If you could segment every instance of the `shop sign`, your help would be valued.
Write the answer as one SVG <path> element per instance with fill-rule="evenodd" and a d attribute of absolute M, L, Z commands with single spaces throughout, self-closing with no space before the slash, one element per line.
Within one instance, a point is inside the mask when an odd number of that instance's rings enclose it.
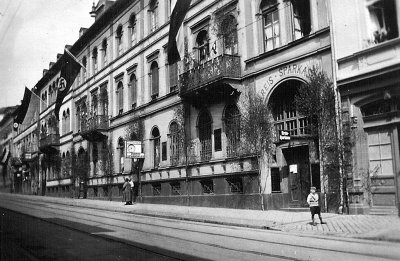
<path fill-rule="evenodd" d="M 126 153 L 125 157 L 128 158 L 144 158 L 145 156 L 145 155 L 142 151 L 142 142 L 140 141 L 126 141 L 125 143 Z"/>
<path fill-rule="evenodd" d="M 279 141 L 290 141 L 291 138 L 290 135 L 289 131 L 283 130 L 279 130 Z"/>
<path fill-rule="evenodd" d="M 32 153 L 25 153 L 25 154 L 24 158 L 28 160 L 32 159 Z"/>

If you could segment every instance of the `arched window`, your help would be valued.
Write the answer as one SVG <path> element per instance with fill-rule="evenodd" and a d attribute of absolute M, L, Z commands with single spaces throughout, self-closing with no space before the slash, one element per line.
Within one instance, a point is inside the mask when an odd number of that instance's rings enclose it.
<path fill-rule="evenodd" d="M 116 48 L 117 46 L 117 54 L 120 55 L 123 53 L 123 30 L 122 25 L 119 25 L 117 28 L 116 35 L 116 39 L 117 43 Z"/>
<path fill-rule="evenodd" d="M 69 108 L 67 108 L 66 115 L 66 133 L 70 132 L 70 112 Z"/>
<path fill-rule="evenodd" d="M 154 99 L 158 97 L 159 93 L 159 68 L 157 62 L 153 61 L 150 68 L 150 77 L 151 95 L 152 99 Z"/>
<path fill-rule="evenodd" d="M 224 118 L 225 122 L 225 132 L 227 140 L 227 156 L 229 157 L 238 156 L 239 154 L 240 144 L 239 145 L 240 139 L 240 113 L 236 105 L 232 104 L 231 104 L 226 107 L 225 112 Z"/>
<path fill-rule="evenodd" d="M 154 32 L 158 27 L 158 2 L 157 0 L 153 0 L 150 2 L 149 9 L 149 18 L 150 32 Z"/>
<path fill-rule="evenodd" d="M 224 51 L 226 54 L 230 54 L 235 55 L 233 54 L 238 54 L 238 41 L 237 26 L 237 22 L 234 16 L 230 15 L 229 15 L 222 21 L 221 26 L 223 39 Z"/>
<path fill-rule="evenodd" d="M 309 120 L 305 117 L 299 114 L 295 106 L 294 99 L 298 89 L 302 82 L 294 80 L 291 80 L 283 82 L 277 88 L 272 94 L 270 98 L 270 104 L 272 109 L 272 113 L 274 118 L 276 131 L 277 133 L 281 130 L 285 130 L 289 132 L 291 136 L 301 136 L 310 134 L 309 124 Z"/>
<path fill-rule="evenodd" d="M 65 174 L 66 176 L 70 176 L 71 170 L 71 157 L 69 151 L 66 152 L 65 165 L 64 163 L 65 169 Z"/>
<path fill-rule="evenodd" d="M 209 111 L 202 111 L 199 116 L 198 123 L 198 132 L 200 143 L 200 153 L 201 159 L 202 161 L 211 159 L 212 151 L 212 144 L 211 140 L 212 132 L 212 120 L 208 112 Z"/>
<path fill-rule="evenodd" d="M 278 4 L 276 0 L 263 0 L 260 5 L 261 12 L 262 12 L 264 36 L 264 45 L 265 51 L 269 51 L 276 48 L 280 46 L 280 26 L 279 15 L 277 6 Z"/>
<path fill-rule="evenodd" d="M 130 76 L 129 91 L 129 97 L 131 108 L 135 108 L 137 104 L 137 80 L 135 74 L 133 74 Z"/>
<path fill-rule="evenodd" d="M 153 142 L 153 164 L 154 168 L 157 168 L 159 166 L 160 160 L 160 133 L 157 127 L 154 127 L 151 134 Z"/>
<path fill-rule="evenodd" d="M 203 30 L 199 32 L 196 39 L 196 45 L 198 53 L 198 61 L 201 63 L 205 62 L 209 56 L 209 47 L 208 32 L 205 30 Z"/>
<path fill-rule="evenodd" d="M 123 173 L 124 171 L 124 162 L 125 146 L 125 142 L 121 136 L 118 140 L 118 146 L 117 148 L 119 152 L 119 163 L 118 161 L 119 172 Z"/>
<path fill-rule="evenodd" d="M 137 40 L 136 29 L 136 18 L 135 14 L 131 14 L 131 15 L 129 19 L 130 38 L 131 42 L 131 46 L 135 45 Z"/>
<path fill-rule="evenodd" d="M 103 60 L 103 64 L 104 66 L 107 65 L 108 60 L 107 57 L 107 39 L 105 39 L 107 38 L 103 39 L 102 44 L 102 48 Z"/>
<path fill-rule="evenodd" d="M 66 132 L 66 113 L 67 112 L 63 111 L 62 118 L 62 134 L 63 136 Z"/>
<path fill-rule="evenodd" d="M 98 52 L 97 47 L 95 47 L 92 52 L 92 58 L 93 70 L 93 74 L 97 73 L 98 69 Z"/>
<path fill-rule="evenodd" d="M 84 102 L 82 102 L 80 113 L 80 121 L 81 127 L 80 125 L 80 130 L 84 130 L 86 129 L 87 119 L 87 110 L 86 103 Z"/>
<path fill-rule="evenodd" d="M 123 112 L 123 85 L 122 81 L 120 81 L 117 86 L 117 109 L 118 115 L 122 114 Z"/>
<path fill-rule="evenodd" d="M 180 144 L 181 144 L 180 140 L 181 136 L 179 133 L 179 126 L 176 122 L 172 122 L 170 126 L 169 132 L 170 142 L 170 162 L 172 166 L 178 165 L 179 161 L 179 153 L 181 148 Z"/>
<path fill-rule="evenodd" d="M 62 154 L 62 163 L 61 167 L 62 165 L 61 175 L 64 176 L 65 176 L 65 173 L 66 169 L 64 164 L 65 162 L 65 158 L 66 156 L 64 151 Z"/>

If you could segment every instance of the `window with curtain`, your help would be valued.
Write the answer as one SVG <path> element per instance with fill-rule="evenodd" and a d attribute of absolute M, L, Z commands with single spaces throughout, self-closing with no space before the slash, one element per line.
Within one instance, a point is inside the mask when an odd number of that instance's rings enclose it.
<path fill-rule="evenodd" d="M 117 86 L 117 111 L 118 115 L 123 113 L 123 83 L 120 81 Z"/>
<path fill-rule="evenodd" d="M 92 52 L 92 58 L 93 70 L 93 74 L 97 73 L 98 69 L 98 54 L 97 47 L 95 47 Z"/>
<path fill-rule="evenodd" d="M 152 99 L 154 99 L 158 97 L 159 93 L 159 68 L 157 62 L 156 63 L 155 61 L 151 63 L 150 72 L 150 77 L 151 95 Z"/>
<path fill-rule="evenodd" d="M 107 39 L 105 39 L 107 38 L 103 39 L 102 43 L 102 47 L 103 61 L 103 66 L 106 66 L 108 62 L 107 55 Z"/>
<path fill-rule="evenodd" d="M 83 83 L 86 79 L 87 73 L 87 59 L 85 55 L 82 60 L 82 64 L 84 67 L 83 69 L 82 67 L 82 71 Z"/>
<path fill-rule="evenodd" d="M 133 74 L 130 76 L 129 91 L 129 96 L 130 104 L 131 108 L 135 108 L 137 104 L 137 80 L 135 74 Z"/>
<path fill-rule="evenodd" d="M 293 29 L 293 40 L 296 40 L 301 38 L 310 34 L 311 30 L 311 21 L 310 8 L 310 4 L 309 0 L 304 0 L 300 1 L 296 0 L 292 0 L 290 1 L 291 5 L 293 18 L 292 23 L 294 24 L 292 25 Z"/>
<path fill-rule="evenodd" d="M 154 32 L 158 27 L 158 2 L 157 0 L 153 0 L 150 2 L 149 9 L 149 18 L 150 32 Z"/>
<path fill-rule="evenodd" d="M 370 42 L 376 44 L 398 37 L 398 26 L 396 10 L 397 10 L 395 0 L 366 0 L 367 10 L 367 27 L 369 39 Z"/>
<path fill-rule="evenodd" d="M 129 17 L 129 22 L 130 38 L 131 46 L 135 45 L 137 41 L 136 24 L 136 18 L 135 14 L 131 14 L 130 19 Z"/>
<path fill-rule="evenodd" d="M 198 61 L 201 63 L 205 62 L 209 56 L 209 45 L 208 32 L 205 30 L 201 30 L 198 34 L 196 38 L 196 46 L 198 54 Z"/>
<path fill-rule="evenodd" d="M 153 142 L 153 164 L 154 168 L 158 168 L 160 163 L 160 133 L 157 127 L 154 127 L 151 134 Z"/>
<path fill-rule="evenodd" d="M 125 172 L 124 171 L 124 164 L 125 146 L 125 142 L 121 136 L 118 140 L 118 146 L 117 148 L 119 152 L 118 165 L 118 171 L 121 173 Z"/>
<path fill-rule="evenodd" d="M 123 53 L 123 30 L 122 25 L 120 25 L 117 27 L 116 36 L 116 42 L 117 54 L 120 55 Z"/>

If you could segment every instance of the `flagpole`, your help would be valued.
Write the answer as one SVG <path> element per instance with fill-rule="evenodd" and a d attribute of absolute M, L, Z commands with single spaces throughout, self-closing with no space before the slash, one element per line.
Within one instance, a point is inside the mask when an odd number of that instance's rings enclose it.
<path fill-rule="evenodd" d="M 80 65 L 86 72 L 86 67 L 72 54 L 69 50 L 65 48 L 64 51 L 68 54 L 79 64 L 80 64 Z"/>

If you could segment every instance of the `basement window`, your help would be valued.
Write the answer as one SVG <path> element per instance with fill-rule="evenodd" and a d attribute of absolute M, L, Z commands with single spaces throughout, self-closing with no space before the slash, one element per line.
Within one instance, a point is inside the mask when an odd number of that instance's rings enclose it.
<path fill-rule="evenodd" d="M 203 195 L 204 194 L 214 194 L 214 187 L 213 180 L 211 179 L 206 179 L 201 181 L 200 181 L 202 188 Z"/>

